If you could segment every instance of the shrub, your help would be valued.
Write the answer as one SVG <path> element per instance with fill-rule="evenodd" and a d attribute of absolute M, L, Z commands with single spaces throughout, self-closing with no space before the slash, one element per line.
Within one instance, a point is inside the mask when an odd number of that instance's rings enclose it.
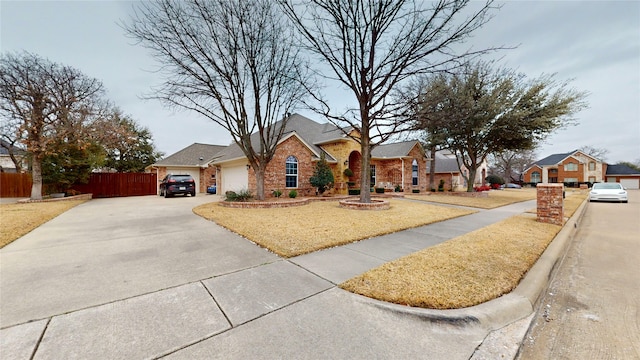
<path fill-rule="evenodd" d="M 412 193 L 418 193 L 421 191 L 418 189 L 412 189 Z"/>
<path fill-rule="evenodd" d="M 296 198 L 298 194 L 296 190 L 291 190 L 288 195 L 290 199 L 291 198 Z"/>
<path fill-rule="evenodd" d="M 395 185 L 394 190 L 396 192 L 401 192 L 402 190 L 402 186 L 401 188 L 400 184 L 396 184 L 398 185 Z"/>
<path fill-rule="evenodd" d="M 439 192 L 443 192 L 444 190 L 445 181 L 442 179 L 441 179 L 438 185 L 438 190 Z"/>
<path fill-rule="evenodd" d="M 375 190 L 376 193 L 384 193 L 385 191 L 385 189 L 384 188 L 380 188 L 376 187 Z"/>
<path fill-rule="evenodd" d="M 501 184 L 502 185 L 506 183 L 505 182 L 503 178 L 499 176 L 493 174 L 488 176 L 485 179 L 489 184 L 491 188 L 495 189 L 499 189 Z"/>
<path fill-rule="evenodd" d="M 352 187 L 355 186 L 356 183 L 354 182 L 349 181 L 347 182 L 346 182 L 348 187 Z"/>
<path fill-rule="evenodd" d="M 277 198 L 280 198 L 282 194 L 282 191 L 278 189 L 274 190 L 273 189 L 272 195 Z"/>
<path fill-rule="evenodd" d="M 347 177 L 352 177 L 354 175 L 353 172 L 350 168 L 346 168 L 343 172 L 343 174 Z"/>
<path fill-rule="evenodd" d="M 244 189 L 237 192 L 232 191 L 228 191 L 225 193 L 226 201 L 239 202 L 244 202 L 249 200 L 253 198 L 253 196 L 249 190 L 248 189 Z"/>
<path fill-rule="evenodd" d="M 348 189 L 348 194 L 351 195 L 360 195 L 360 189 Z"/>
<path fill-rule="evenodd" d="M 319 194 L 323 194 L 327 189 L 331 188 L 334 182 L 334 177 L 330 167 L 326 161 L 324 153 L 321 153 L 321 159 L 317 162 L 315 167 L 313 176 L 309 180 L 312 186 L 317 188 Z"/>

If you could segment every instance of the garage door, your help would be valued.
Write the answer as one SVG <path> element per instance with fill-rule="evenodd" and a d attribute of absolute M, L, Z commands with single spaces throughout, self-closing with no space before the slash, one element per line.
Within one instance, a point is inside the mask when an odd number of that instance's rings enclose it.
<path fill-rule="evenodd" d="M 227 191 L 236 191 L 248 188 L 248 173 L 246 169 L 246 165 L 242 164 L 244 165 L 239 166 L 227 167 L 222 167 L 221 171 L 222 183 L 222 190 L 221 194 Z"/>
<path fill-rule="evenodd" d="M 627 189 L 640 189 L 640 180 L 638 179 L 621 179 L 621 181 L 620 182 L 623 187 Z"/>
<path fill-rule="evenodd" d="M 167 173 L 170 174 L 174 174 L 178 175 L 182 174 L 186 175 L 190 175 L 194 178 L 196 186 L 198 190 L 198 192 L 201 192 L 200 185 L 199 187 L 200 182 L 199 177 L 199 169 L 197 168 L 167 168 Z"/>

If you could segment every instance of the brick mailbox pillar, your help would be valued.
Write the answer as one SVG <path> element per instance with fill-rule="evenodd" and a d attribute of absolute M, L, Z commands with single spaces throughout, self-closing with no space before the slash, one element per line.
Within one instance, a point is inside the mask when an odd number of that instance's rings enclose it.
<path fill-rule="evenodd" d="M 553 183 L 549 184 L 537 183 L 537 221 L 559 225 L 563 225 L 564 221 L 563 197 L 564 185 Z"/>

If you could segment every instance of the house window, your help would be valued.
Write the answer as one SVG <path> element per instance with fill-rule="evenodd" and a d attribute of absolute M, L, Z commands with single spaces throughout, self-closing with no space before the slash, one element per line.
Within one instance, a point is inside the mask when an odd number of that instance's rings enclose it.
<path fill-rule="evenodd" d="M 376 166 L 374 165 L 370 165 L 370 184 L 372 187 L 375 186 L 376 182 Z"/>
<path fill-rule="evenodd" d="M 564 181 L 564 183 L 576 183 L 578 182 L 578 178 L 565 178 Z"/>
<path fill-rule="evenodd" d="M 531 182 L 534 183 L 540 183 L 541 181 L 541 173 L 537 171 L 533 171 L 531 175 Z"/>
<path fill-rule="evenodd" d="M 591 183 L 595 183 L 596 181 L 596 177 L 592 176 L 591 175 L 588 179 L 588 182 Z"/>
<path fill-rule="evenodd" d="M 578 164 L 576 163 L 569 163 L 564 165 L 564 170 L 567 171 L 577 171 L 578 169 Z"/>
<path fill-rule="evenodd" d="M 594 162 L 589 162 L 589 171 L 595 171 L 596 169 L 596 163 Z"/>
<path fill-rule="evenodd" d="M 416 186 L 417 184 L 418 186 L 418 163 L 416 159 L 414 159 L 412 163 L 412 185 Z"/>
<path fill-rule="evenodd" d="M 286 160 L 286 173 L 285 186 L 288 188 L 297 188 L 298 182 L 298 163 L 297 159 L 293 156 L 289 156 Z"/>

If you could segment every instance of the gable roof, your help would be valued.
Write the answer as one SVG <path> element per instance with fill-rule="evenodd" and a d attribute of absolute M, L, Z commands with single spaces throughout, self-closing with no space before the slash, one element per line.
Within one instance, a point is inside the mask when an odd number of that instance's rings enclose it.
<path fill-rule="evenodd" d="M 419 145 L 419 143 L 416 139 L 411 141 L 407 141 L 395 143 L 387 144 L 382 144 L 375 147 L 372 151 L 372 158 L 399 158 L 403 157 L 408 156 L 410 152 L 415 146 Z"/>
<path fill-rule="evenodd" d="M 640 171 L 638 171 L 626 165 L 622 164 L 616 164 L 614 165 L 609 165 L 607 166 L 606 175 L 640 175 Z"/>
<path fill-rule="evenodd" d="M 552 154 L 528 166 L 525 170 L 525 172 L 531 169 L 532 167 L 537 166 L 541 168 L 545 166 L 550 166 L 557 165 L 561 163 L 566 159 L 573 156 L 577 153 L 579 153 L 583 155 L 593 159 L 597 161 L 601 161 L 592 156 L 585 153 L 578 149 L 567 153 Z"/>
<path fill-rule="evenodd" d="M 318 123 L 299 114 L 292 114 L 288 118 L 283 136 L 281 140 L 282 141 L 294 135 L 296 136 L 319 158 L 321 153 L 324 152 L 328 162 L 336 162 L 335 158 L 323 150 L 320 145 L 326 143 L 338 141 L 343 141 L 348 138 L 340 128 L 330 123 Z M 214 162 L 219 163 L 244 158 L 246 158 L 242 150 L 237 144 L 233 143 L 221 153 L 219 158 Z M 251 134 L 251 142 L 257 147 L 259 143 L 258 133 Z M 278 127 L 282 126 L 282 120 L 272 125 Z"/>
<path fill-rule="evenodd" d="M 199 143 L 195 143 L 153 164 L 153 166 L 188 166 L 201 167 L 205 166 L 217 157 L 219 153 L 228 146 L 203 144 Z"/>
<path fill-rule="evenodd" d="M 553 154 L 535 162 L 535 163 L 531 165 L 538 165 L 541 167 L 543 166 L 556 165 L 562 162 L 563 160 L 577 152 L 579 150 L 575 150 L 567 153 Z"/>
<path fill-rule="evenodd" d="M 435 173 L 458 173 L 460 172 L 457 160 L 455 154 L 448 150 L 437 150 L 435 158 Z M 427 170 L 428 172 L 432 161 L 427 161 Z"/>

